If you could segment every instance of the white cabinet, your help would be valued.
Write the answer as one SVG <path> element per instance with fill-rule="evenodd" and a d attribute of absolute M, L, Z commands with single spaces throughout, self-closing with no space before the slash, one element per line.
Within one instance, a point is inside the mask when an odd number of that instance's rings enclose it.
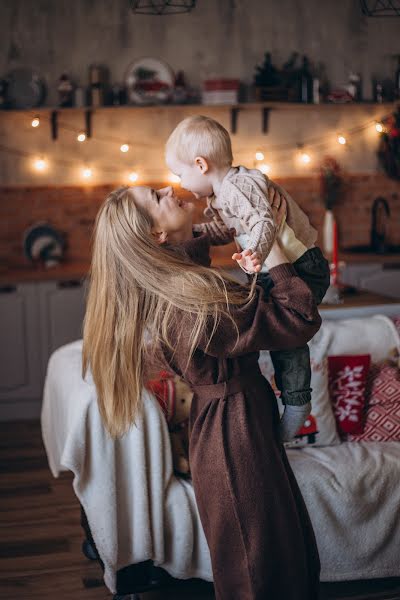
<path fill-rule="evenodd" d="M 343 283 L 368 291 L 390 297 L 400 299 L 400 269 L 392 268 L 377 263 L 375 264 L 352 264 L 346 265 L 341 273 L 341 279 Z"/>
<path fill-rule="evenodd" d="M 41 354 L 37 294 L 37 286 L 30 284 L 22 284 L 14 286 L 0 286 L 0 401 L 11 400 L 17 398 L 31 399 L 39 396 L 41 392 Z"/>
<path fill-rule="evenodd" d="M 38 288 L 39 294 L 39 303 L 42 338 L 43 375 L 45 375 L 48 358 L 56 349 L 68 343 L 82 338 L 82 328 L 85 310 L 85 289 L 82 281 L 72 281 L 48 282 L 39 284 Z"/>
<path fill-rule="evenodd" d="M 82 329 L 85 307 L 85 285 L 79 281 L 46 282 L 5 285 L 0 285 L 0 420 L 35 418 L 40 415 L 41 398 L 48 359 L 53 351 L 63 345 L 82 337 Z"/>

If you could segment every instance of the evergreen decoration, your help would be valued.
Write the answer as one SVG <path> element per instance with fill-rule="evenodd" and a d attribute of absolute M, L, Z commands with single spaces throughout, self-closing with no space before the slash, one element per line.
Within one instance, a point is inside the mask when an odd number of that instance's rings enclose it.
<path fill-rule="evenodd" d="M 377 154 L 380 163 L 387 175 L 393 179 L 400 180 L 400 105 L 396 110 L 396 111 L 383 120 L 382 123 L 384 127 L 382 132 L 380 135 L 380 141 Z"/>
<path fill-rule="evenodd" d="M 325 157 L 320 166 L 320 174 L 321 194 L 326 210 L 332 210 L 338 199 L 339 195 L 342 191 L 343 185 L 343 177 L 341 169 L 337 161 L 331 157 Z"/>

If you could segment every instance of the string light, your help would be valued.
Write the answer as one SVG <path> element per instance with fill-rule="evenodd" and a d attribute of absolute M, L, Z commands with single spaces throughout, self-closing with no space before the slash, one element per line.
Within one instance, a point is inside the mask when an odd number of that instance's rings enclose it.
<path fill-rule="evenodd" d="M 48 165 L 47 161 L 43 158 L 38 158 L 37 160 L 36 158 L 33 164 L 33 165 L 36 171 L 41 172 L 45 171 L 46 170 Z"/>
<path fill-rule="evenodd" d="M 138 179 L 138 173 L 133 171 L 134 172 L 129 173 L 128 178 L 131 182 L 136 182 Z"/>
<path fill-rule="evenodd" d="M 299 158 L 301 162 L 305 165 L 309 164 L 311 162 L 311 158 L 310 154 L 304 151 L 301 151 L 299 155 Z"/>
<path fill-rule="evenodd" d="M 179 176 L 175 175 L 174 173 L 170 173 L 168 177 L 168 180 L 172 183 L 179 183 L 181 181 Z"/>
<path fill-rule="evenodd" d="M 89 179 L 91 178 L 93 173 L 92 174 L 92 169 L 88 167 L 84 167 L 82 170 L 82 177 L 85 179 Z"/>
<path fill-rule="evenodd" d="M 258 168 L 264 174 L 269 174 L 271 170 L 271 166 L 265 163 L 261 163 Z"/>
<path fill-rule="evenodd" d="M 385 132 L 384 122 L 391 114 L 382 115 L 380 122 L 374 119 L 358 124 L 342 133 L 336 135 L 336 142 L 343 146 L 347 144 L 349 138 L 359 134 L 368 129 L 374 128 L 378 134 Z M 45 171 L 48 167 L 48 161 L 42 158 L 36 159 L 28 152 L 0 144 L 0 150 L 6 151 L 31 160 L 32 168 L 39 172 Z M 329 148 L 331 143 L 327 134 L 323 137 L 308 138 L 304 144 L 319 154 Z M 283 154 L 281 161 L 285 162 L 290 159 L 288 152 L 295 151 L 294 143 L 271 144 L 268 149 L 272 153 Z M 130 146 L 121 139 L 111 137 L 95 136 L 96 141 L 117 144 L 122 153 L 130 151 Z M 309 152 L 303 150 L 303 144 L 298 144 L 296 156 L 298 161 L 305 167 L 314 161 Z M 69 131 L 76 135 L 79 142 L 84 142 L 87 138 L 86 132 L 77 130 L 66 123 L 58 122 L 59 129 Z M 36 114 L 30 122 L 32 127 L 36 128 L 45 121 L 50 121 L 50 117 L 43 113 L 40 117 Z M 264 162 L 253 166 L 260 169 L 263 173 L 268 174 L 271 170 L 271 166 Z M 125 179 L 134 182 L 139 178 L 137 172 L 125 173 Z M 265 156 L 261 150 L 256 150 L 253 155 L 258 163 L 264 160 Z M 86 179 L 92 178 L 92 168 L 81 169 L 81 175 Z M 177 175 L 170 173 L 167 177 L 171 183 L 179 183 L 180 179 Z M 73 161 L 54 158 L 54 162 L 58 164 L 74 164 Z M 101 171 L 114 173 L 115 169 L 108 164 L 103 166 Z M 142 144 L 145 146 L 150 144 Z"/>

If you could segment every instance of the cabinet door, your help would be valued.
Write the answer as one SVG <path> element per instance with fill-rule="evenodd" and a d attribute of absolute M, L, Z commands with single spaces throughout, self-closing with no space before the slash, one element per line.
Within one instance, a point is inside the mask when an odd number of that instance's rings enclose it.
<path fill-rule="evenodd" d="M 361 279 L 360 284 L 361 288 L 393 298 L 400 299 L 400 269 L 384 269 L 379 272 L 374 273 Z"/>
<path fill-rule="evenodd" d="M 46 370 L 49 357 L 56 349 L 68 343 L 82 338 L 82 329 L 85 310 L 85 286 L 83 282 L 79 280 L 72 281 L 48 282 L 39 284 L 39 294 L 40 316 L 43 338 L 43 345 L 42 349 L 44 370 Z"/>
<path fill-rule="evenodd" d="M 39 399 L 41 392 L 41 346 L 36 284 L 19 284 L 0 287 L 0 400 L 29 399 Z"/>

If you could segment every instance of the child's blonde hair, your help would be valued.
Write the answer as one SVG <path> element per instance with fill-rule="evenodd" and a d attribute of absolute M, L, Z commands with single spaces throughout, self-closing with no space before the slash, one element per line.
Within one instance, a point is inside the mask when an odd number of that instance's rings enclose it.
<path fill-rule="evenodd" d="M 141 405 L 142 386 L 146 381 L 148 365 L 154 365 L 160 347 L 173 355 L 176 348 L 187 350 L 188 363 L 200 340 L 210 340 L 222 315 L 235 325 L 230 315 L 229 305 L 242 306 L 254 296 L 254 286 L 247 290 L 233 283 L 231 279 L 217 270 L 193 263 L 177 248 L 160 246 L 151 233 L 153 224 L 150 215 L 135 202 L 135 188 L 118 188 L 107 197 L 96 218 L 89 287 L 83 337 L 83 376 L 90 367 L 96 388 L 99 409 L 104 425 L 113 437 L 123 434 L 135 420 Z"/>
<path fill-rule="evenodd" d="M 225 128 L 219 123 L 213 119 L 205 116 L 198 115 L 189 117 L 180 122 L 171 134 L 166 143 L 166 153 L 175 157 L 180 161 L 186 164 L 192 164 L 197 156 L 201 156 L 218 167 L 231 166 L 233 161 L 231 142 L 229 134 Z"/>

